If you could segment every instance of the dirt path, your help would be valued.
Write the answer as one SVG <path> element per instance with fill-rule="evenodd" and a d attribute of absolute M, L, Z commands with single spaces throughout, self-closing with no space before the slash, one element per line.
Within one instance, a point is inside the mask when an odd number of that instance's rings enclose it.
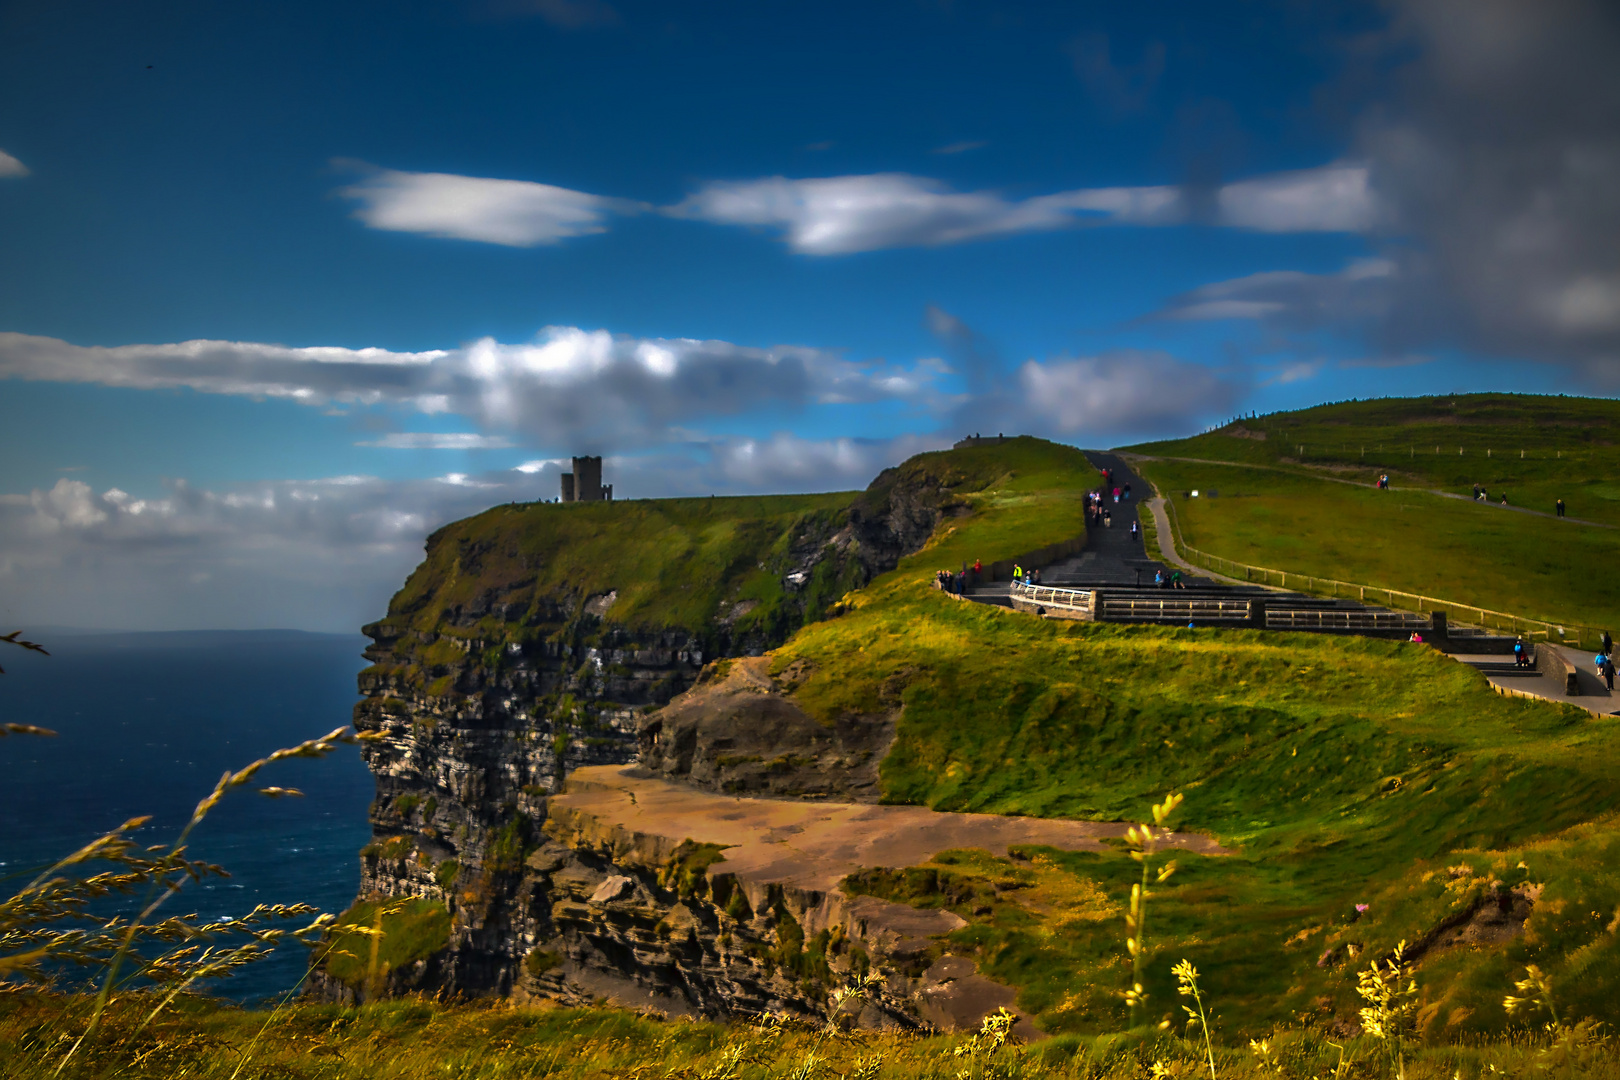
<path fill-rule="evenodd" d="M 900 868 L 922 864 L 944 849 L 978 848 L 1002 857 L 1012 845 L 1046 845 L 1066 850 L 1104 850 L 1103 839 L 1123 837 L 1128 824 L 941 812 L 921 807 L 730 797 L 638 775 L 634 767 L 596 766 L 579 768 L 569 775 L 567 792 L 549 799 L 547 829 L 615 847 L 635 847 L 649 860 L 687 840 L 725 845 L 726 869 L 741 878 L 831 892 L 851 872 L 870 867 Z M 1176 832 L 1167 845 L 1206 854 L 1230 853 L 1207 836 Z"/>

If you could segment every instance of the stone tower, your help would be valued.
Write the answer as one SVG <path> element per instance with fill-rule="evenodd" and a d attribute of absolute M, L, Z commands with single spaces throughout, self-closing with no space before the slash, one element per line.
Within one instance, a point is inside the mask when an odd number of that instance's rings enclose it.
<path fill-rule="evenodd" d="M 566 502 L 612 500 L 612 486 L 601 484 L 602 460 L 600 456 L 572 457 L 573 472 L 561 474 L 561 501 Z"/>

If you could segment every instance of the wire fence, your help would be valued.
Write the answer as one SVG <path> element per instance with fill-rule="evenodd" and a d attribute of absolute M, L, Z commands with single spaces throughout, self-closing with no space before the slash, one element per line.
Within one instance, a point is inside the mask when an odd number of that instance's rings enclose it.
<path fill-rule="evenodd" d="M 1582 648 L 1601 646 L 1603 629 L 1579 624 L 1552 622 L 1417 593 L 1246 564 L 1194 548 L 1184 541 L 1173 501 L 1164 499 L 1171 520 L 1172 544 L 1188 562 L 1230 577 L 1315 595 L 1346 598 L 1424 614 L 1443 612 L 1449 625 L 1490 630 Z"/>

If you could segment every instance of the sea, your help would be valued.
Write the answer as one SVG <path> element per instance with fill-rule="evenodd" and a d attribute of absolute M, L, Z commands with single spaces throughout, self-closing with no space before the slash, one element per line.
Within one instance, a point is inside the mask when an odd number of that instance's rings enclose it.
<path fill-rule="evenodd" d="M 42 630 L 23 634 L 48 648 L 48 657 L 0 644 L 0 720 L 54 729 L 56 737 L 0 737 L 0 895 L 10 896 L 47 866 L 131 817 L 151 815 L 150 823 L 134 835 L 143 845 L 171 842 L 223 772 L 347 724 L 357 697 L 355 674 L 365 666 L 363 636 L 286 631 L 247 631 L 108 634 Z M 366 814 L 375 783 L 351 744 L 322 759 L 292 759 L 264 768 L 257 783 L 236 789 L 192 832 L 190 855 L 224 867 L 230 876 L 188 883 L 158 914 L 195 913 L 204 919 L 245 915 L 258 903 L 306 903 L 337 914 L 354 901 L 359 881 L 358 851 L 371 837 Z M 308 966 L 304 948 L 288 943 L 269 957 L 212 986 L 211 993 L 246 1004 L 261 1004 L 297 988 Z M 271 785 L 299 789 L 303 797 L 267 798 L 256 789 Z"/>

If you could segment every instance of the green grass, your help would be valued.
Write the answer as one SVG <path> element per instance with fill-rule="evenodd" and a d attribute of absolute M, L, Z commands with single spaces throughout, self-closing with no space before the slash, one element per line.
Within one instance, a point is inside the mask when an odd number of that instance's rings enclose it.
<path fill-rule="evenodd" d="M 66 1069 L 54 1073 L 63 1048 L 55 1042 L 82 1003 L 72 998 L 0 996 L 0 1080 L 26 1080 L 54 1074 L 70 1080 L 115 1076 L 145 1080 L 438 1080 L 513 1080 L 542 1076 L 568 1080 L 681 1080 L 807 1076 L 877 1080 L 950 1080 L 996 1076 L 1043 1080 L 1140 1080 L 1157 1061 L 1169 1076 L 1193 1080 L 1200 1075 L 1202 1046 L 1173 1032 L 1091 1038 L 1064 1036 L 1025 1047 L 1011 1046 L 973 1068 L 953 1051 L 969 1043 L 966 1035 L 924 1037 L 891 1031 L 835 1035 L 801 1025 L 776 1028 L 659 1019 L 619 1009 L 543 1009 L 438 1005 L 410 998 L 356 1008 L 305 1005 L 270 1013 L 232 1009 L 194 998 L 142 1034 L 132 1033 L 140 1014 L 137 1000 L 114 1004 L 107 1039 L 83 1049 Z M 1471 1045 L 1416 1048 L 1407 1059 L 1410 1080 L 1449 1080 L 1457 1076 L 1502 1075 L 1609 1080 L 1620 1075 L 1620 1062 L 1606 1045 L 1547 1053 L 1546 1040 L 1523 1036 Z M 1380 1048 L 1369 1038 L 1350 1039 L 1301 1027 L 1278 1034 L 1270 1042 L 1286 1077 L 1332 1076 L 1343 1055 L 1350 1077 L 1381 1075 Z M 1249 1048 L 1216 1049 L 1220 1075 L 1234 1080 L 1277 1078 Z"/>
<path fill-rule="evenodd" d="M 1066 517 L 1089 475 L 1033 468 L 975 495 L 979 505 L 1029 517 L 1011 527 L 994 512 L 969 516 L 900 568 L 846 599 L 841 617 L 806 627 L 773 654 L 773 669 L 807 668 L 793 695 L 820 718 L 905 707 L 881 776 L 885 800 L 950 810 L 1103 820 L 1136 819 L 1169 790 L 1188 795 L 1177 823 L 1212 834 L 1236 853 L 1223 858 L 1190 858 L 1155 903 L 1158 941 L 1148 981 L 1156 1009 L 1173 1008 L 1169 965 L 1184 954 L 1206 972 L 1229 1037 L 1255 1034 L 1324 1006 L 1354 1016 L 1354 964 L 1317 968 L 1322 943 L 1358 944 L 1369 956 L 1422 934 L 1470 897 L 1446 892 L 1432 873 L 1465 857 L 1502 872 L 1528 860 L 1545 891 L 1525 937 L 1507 947 L 1432 960 L 1447 979 L 1428 996 L 1451 1004 L 1425 1017 L 1427 1034 L 1441 1039 L 1504 1028 L 1501 1000 L 1516 964 L 1538 962 L 1581 1010 L 1620 1020 L 1620 997 L 1589 973 L 1617 961 L 1607 917 L 1620 907 L 1620 866 L 1607 861 L 1620 794 L 1620 728 L 1575 709 L 1496 695 L 1480 674 L 1423 646 L 1365 638 L 1043 621 L 1002 609 L 956 602 L 929 588 L 929 569 L 1001 545 L 1033 546 L 1071 526 Z M 947 942 L 1020 991 L 1020 1001 L 1048 1031 L 1082 1034 L 1119 1029 L 1127 971 L 1122 908 L 1137 868 L 1125 855 L 1028 852 L 1023 862 L 963 853 L 955 866 L 917 869 L 957 877 L 958 902 L 945 887 L 918 902 L 949 903 L 971 924 Z M 1034 870 L 1041 881 L 981 907 L 995 880 Z M 1563 909 L 1605 912 L 1555 933 Z M 1373 905 L 1353 926 L 1345 920 L 1357 902 Z"/>
<path fill-rule="evenodd" d="M 1243 563 L 1356 583 L 1392 588 L 1555 623 L 1577 623 L 1601 628 L 1620 624 L 1620 579 L 1605 570 L 1620 553 L 1620 531 L 1579 525 L 1410 490 L 1379 491 L 1286 472 L 1162 460 L 1139 463 L 1139 469 L 1173 500 L 1182 540 L 1196 548 Z"/>
<path fill-rule="evenodd" d="M 767 619 L 780 595 L 780 563 L 792 539 L 804 528 L 837 520 L 856 497 L 853 492 L 809 495 L 673 499 L 564 504 L 508 504 L 447 526 L 429 538 L 428 554 L 390 604 L 390 617 L 427 629 L 441 628 L 483 600 L 519 606 L 502 620 L 510 625 L 533 613 L 546 623 L 545 604 L 618 592 L 602 621 L 627 628 L 678 627 L 696 632 L 707 628 L 722 600 L 756 600 L 765 610 L 742 618 Z"/>
<path fill-rule="evenodd" d="M 1483 394 L 1344 402 L 1244 419 L 1196 437 L 1137 445 L 1129 450 L 1158 458 L 1140 467 L 1175 503 L 1185 542 L 1221 557 L 1272 569 L 1406 591 L 1556 624 L 1574 623 L 1603 628 L 1620 621 L 1620 586 L 1604 570 L 1620 552 L 1620 530 L 1511 512 L 1496 505 L 1505 492 L 1511 505 L 1550 514 L 1561 497 L 1571 518 L 1620 527 L 1620 402 L 1605 399 Z M 1476 504 L 1470 497 L 1476 482 L 1491 494 L 1492 505 Z M 1393 491 L 1374 491 L 1370 486 L 1380 474 L 1390 475 Z M 1192 499 L 1186 493 L 1214 489 L 1220 497 Z"/>
<path fill-rule="evenodd" d="M 1380 473 L 1388 473 L 1396 487 L 1432 488 L 1467 495 L 1478 482 L 1496 497 L 1506 491 L 1512 504 L 1552 513 L 1555 500 L 1563 497 L 1570 515 L 1620 526 L 1620 402 L 1608 399 L 1500 394 L 1476 394 L 1426 398 L 1395 398 L 1336 403 L 1238 421 L 1235 425 L 1191 438 L 1144 444 L 1129 448 L 1138 452 L 1321 471 L 1369 482 Z"/>
<path fill-rule="evenodd" d="M 869 578 L 859 550 L 862 532 L 836 546 L 828 544 L 854 521 L 879 522 L 897 512 L 937 510 L 947 518 L 934 546 L 946 563 L 1010 557 L 1083 534 L 1083 521 L 1071 484 L 1056 492 L 1029 482 L 1030 475 L 1092 475 L 1078 450 L 1023 437 L 997 446 L 922 454 L 880 475 L 864 493 L 559 504 L 508 504 L 447 526 L 429 538 L 426 556 L 392 600 L 383 625 L 400 638 L 391 665 L 371 669 L 367 677 L 389 674 L 431 696 L 451 696 L 469 667 L 499 673 L 505 645 L 552 641 L 578 647 L 619 631 L 685 630 L 713 653 L 722 617 L 736 610 L 728 635 L 779 643 Z M 972 553 L 950 543 L 962 515 L 982 520 Z M 787 573 L 819 553 L 808 580 L 796 590 L 783 585 Z M 581 612 L 581 601 L 611 593 L 617 598 L 599 618 Z"/>
<path fill-rule="evenodd" d="M 372 928 L 377 926 L 378 901 L 370 900 L 358 902 L 340 917 L 322 951 L 324 968 L 329 975 L 351 988 L 362 988 L 371 977 L 385 978 L 388 972 L 399 970 L 442 950 L 448 943 L 451 926 L 450 914 L 443 902 L 423 899 L 410 899 L 397 911 L 384 910 L 380 926 L 383 936 L 379 939 L 352 929 L 356 927 Z M 372 942 L 378 941 L 376 967 L 372 967 Z"/>

